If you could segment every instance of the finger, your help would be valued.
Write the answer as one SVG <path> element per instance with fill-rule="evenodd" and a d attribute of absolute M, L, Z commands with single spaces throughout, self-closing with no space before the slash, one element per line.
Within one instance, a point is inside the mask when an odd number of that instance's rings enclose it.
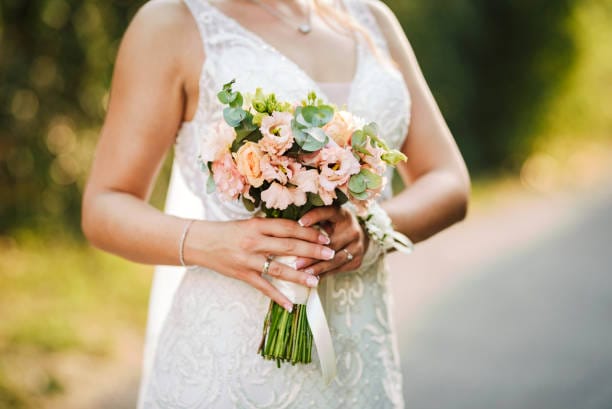
<path fill-rule="evenodd" d="M 305 272 L 296 270 L 282 263 L 273 260 L 270 264 L 267 273 L 269 276 L 283 280 L 296 283 L 311 288 L 317 287 L 318 283 L 318 278 Z"/>
<path fill-rule="evenodd" d="M 314 225 L 323 221 L 330 221 L 334 222 L 340 219 L 340 208 L 333 206 L 325 206 L 323 207 L 318 207 L 308 212 L 303 216 L 299 219 L 298 223 L 303 226 L 310 226 Z"/>
<path fill-rule="evenodd" d="M 338 267 L 330 269 L 319 275 L 320 277 L 325 276 L 331 274 L 335 274 L 343 272 L 355 271 L 360 267 L 363 257 L 363 250 L 359 254 L 357 246 L 352 246 L 353 250 L 348 250 L 353 256 L 351 261 L 349 256 L 347 252 L 342 251 L 337 254 L 344 254 L 346 262 Z"/>
<path fill-rule="evenodd" d="M 293 303 L 268 281 L 255 272 L 247 275 L 247 277 L 243 280 L 255 288 L 290 312 L 293 308 Z"/>
<path fill-rule="evenodd" d="M 266 254 L 279 255 L 286 255 L 323 260 L 329 260 L 333 259 L 335 252 L 332 248 L 318 244 L 311 243 L 306 241 L 296 239 L 265 237 L 255 244 L 255 251 Z"/>
<path fill-rule="evenodd" d="M 295 263 L 296 269 L 300 270 L 312 265 L 318 262 L 320 262 L 320 260 L 309 258 L 298 257 Z"/>
<path fill-rule="evenodd" d="M 327 261 L 322 261 L 312 265 L 305 269 L 304 270 L 305 273 L 310 274 L 317 276 L 333 271 L 343 268 L 347 264 L 353 261 L 348 259 L 350 259 L 349 253 L 345 251 L 338 251 L 335 256 L 333 260 Z M 353 260 L 356 256 L 351 253 Z M 349 271 L 348 269 L 345 271 Z"/>
<path fill-rule="evenodd" d="M 278 219 L 272 220 L 268 219 L 266 223 L 261 223 L 261 232 L 267 235 L 283 238 L 296 238 L 314 243 L 329 244 L 329 238 L 323 234 L 318 229 L 311 227 L 302 227 L 295 221 L 283 219 Z"/>

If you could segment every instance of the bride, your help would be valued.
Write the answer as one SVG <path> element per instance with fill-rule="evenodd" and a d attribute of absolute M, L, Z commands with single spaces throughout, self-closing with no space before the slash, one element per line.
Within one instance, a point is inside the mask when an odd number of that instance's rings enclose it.
<path fill-rule="evenodd" d="M 252 92 L 258 86 L 284 100 L 301 100 L 309 91 L 379 125 L 381 134 L 391 147 L 403 150 L 409 160 L 398 168 L 407 188 L 393 197 L 388 187 L 379 203 L 392 221 L 394 228 L 418 243 L 465 217 L 470 182 L 464 162 L 421 73 L 412 50 L 394 14 L 381 2 L 374 0 L 200 0 L 151 0 L 137 12 L 124 37 L 117 57 L 109 105 L 83 201 L 82 228 L 93 245 L 137 262 L 158 265 L 152 293 L 140 408 L 403 408 L 402 382 L 393 327 L 389 320 L 389 292 L 382 251 L 371 253 L 375 246 L 348 207 L 315 208 L 298 222 L 256 218 L 236 203 L 221 202 L 215 194 L 206 194 L 206 175 L 198 168 L 199 143 L 219 114 L 216 92 L 233 77 L 240 92 Z M 323 382 L 315 354 L 312 364 L 278 367 L 256 353 L 269 298 L 290 309 L 291 301 L 267 281 L 267 275 L 319 289 L 336 351 L 337 375 L 329 386 Z M 165 214 L 146 203 L 162 161 L 172 146 L 176 152 Z M 268 255 L 298 255 L 296 270 L 275 261 L 266 263 Z M 325 221 L 331 226 L 329 239 L 310 226 Z"/>

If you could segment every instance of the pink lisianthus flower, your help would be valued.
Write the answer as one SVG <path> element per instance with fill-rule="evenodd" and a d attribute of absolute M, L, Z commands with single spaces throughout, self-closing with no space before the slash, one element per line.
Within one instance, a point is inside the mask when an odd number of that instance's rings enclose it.
<path fill-rule="evenodd" d="M 280 156 L 265 154 L 261 159 L 261 169 L 263 177 L 268 182 L 277 181 L 284 185 L 292 178 L 294 171 L 299 165 L 293 158 L 285 156 Z"/>
<path fill-rule="evenodd" d="M 307 197 L 305 192 L 297 188 L 284 186 L 279 183 L 274 182 L 265 190 L 261 194 L 261 200 L 265 203 L 267 208 L 273 208 L 281 210 L 285 210 L 290 205 L 302 206 L 307 202 Z"/>
<path fill-rule="evenodd" d="M 209 128 L 209 130 L 202 138 L 200 146 L 200 157 L 203 162 L 211 162 L 216 160 L 229 151 L 231 145 L 236 137 L 235 130 L 225 122 L 225 120 L 221 119 Z"/>
<path fill-rule="evenodd" d="M 260 128 L 263 138 L 258 142 L 262 150 L 272 155 L 281 155 L 287 151 L 293 144 L 294 140 L 293 134 L 291 128 L 291 122 L 294 116 L 289 112 L 274 111 L 271 116 L 265 116 L 262 120 Z"/>
<path fill-rule="evenodd" d="M 305 193 L 309 192 L 312 193 L 318 193 L 319 188 L 318 184 L 319 180 L 319 174 L 318 170 L 314 169 L 307 169 L 301 166 L 295 170 L 294 170 L 292 178 L 290 180 L 291 184 L 295 185 L 297 189 Z"/>
<path fill-rule="evenodd" d="M 382 159 L 382 154 L 386 152 L 383 148 L 377 147 L 373 147 L 368 137 L 368 142 L 366 145 L 366 150 L 371 154 L 369 155 L 359 154 L 361 161 L 366 164 L 371 171 L 381 176 L 386 172 L 387 165 Z"/>
<path fill-rule="evenodd" d="M 321 189 L 332 193 L 338 187 L 346 184 L 352 175 L 359 173 L 361 167 L 358 160 L 353 154 L 350 148 L 342 148 L 336 145 L 329 144 L 320 151 L 321 158 L 319 184 Z"/>
<path fill-rule="evenodd" d="M 227 200 L 236 200 L 240 194 L 248 191 L 249 187 L 244 178 L 240 173 L 232 157 L 231 153 L 227 152 L 212 163 L 213 178 L 219 193 Z"/>

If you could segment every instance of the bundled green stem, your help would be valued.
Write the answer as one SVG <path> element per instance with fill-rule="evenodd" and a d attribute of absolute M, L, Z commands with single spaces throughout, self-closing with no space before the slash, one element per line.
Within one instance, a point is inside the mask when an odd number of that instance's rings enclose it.
<path fill-rule="evenodd" d="M 278 368 L 282 362 L 290 362 L 293 366 L 297 363 L 310 363 L 313 337 L 308 323 L 305 304 L 295 304 L 292 312 L 289 312 L 275 302 L 271 300 L 268 312 L 264 321 L 263 333 L 262 338 L 258 352 L 266 359 L 272 360 L 276 360 Z"/>

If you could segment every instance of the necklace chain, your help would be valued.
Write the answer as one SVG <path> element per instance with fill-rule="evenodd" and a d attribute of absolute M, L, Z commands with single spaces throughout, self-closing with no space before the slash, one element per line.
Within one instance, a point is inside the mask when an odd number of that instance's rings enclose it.
<path fill-rule="evenodd" d="M 249 0 L 284 22 L 288 24 L 293 27 L 295 27 L 295 22 L 288 18 L 285 14 L 281 13 L 278 9 L 274 8 L 260 0 Z M 309 34 L 312 30 L 311 19 L 312 21 L 312 9 L 309 0 L 306 2 L 307 6 L 307 21 L 298 25 L 297 28 L 298 31 L 303 34 Z"/>

